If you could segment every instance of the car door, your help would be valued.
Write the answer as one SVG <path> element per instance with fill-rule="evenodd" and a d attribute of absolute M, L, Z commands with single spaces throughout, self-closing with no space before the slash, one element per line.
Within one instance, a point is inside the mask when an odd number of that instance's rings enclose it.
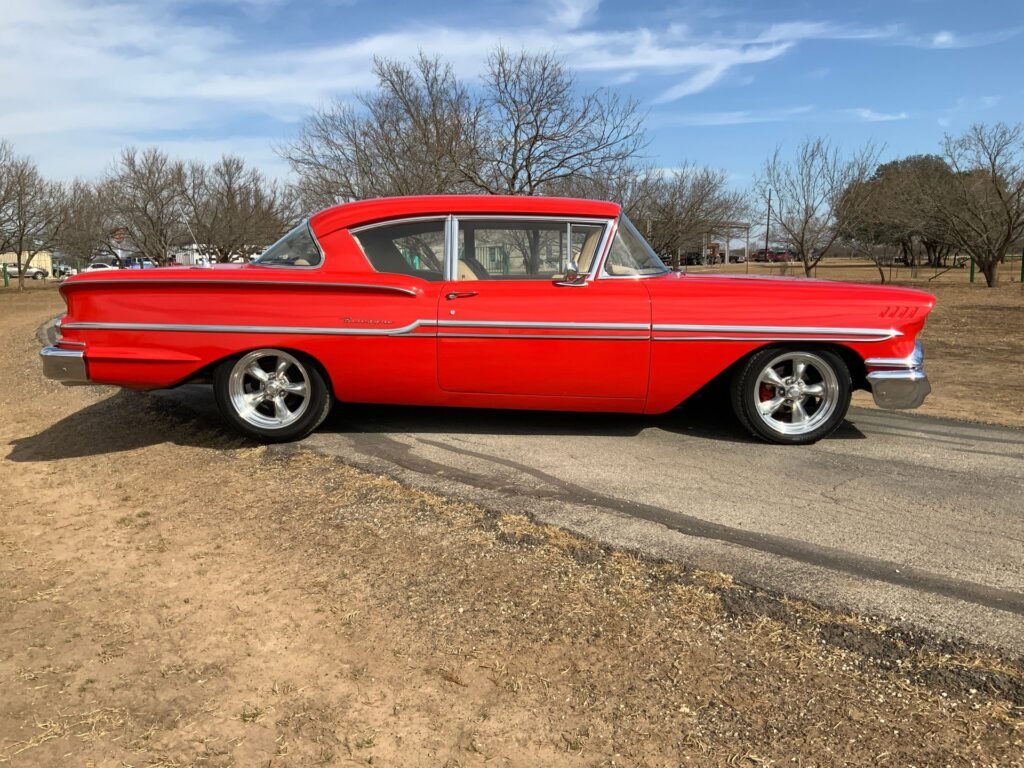
<path fill-rule="evenodd" d="M 452 268 L 438 304 L 438 383 L 448 392 L 568 398 L 602 398 L 641 399 L 646 397 L 650 362 L 650 298 L 646 287 L 638 280 L 593 280 L 588 274 L 598 262 L 611 225 L 609 221 L 527 217 L 460 217 L 453 225 L 456 236 Z M 584 277 L 571 279 L 574 265 Z"/>

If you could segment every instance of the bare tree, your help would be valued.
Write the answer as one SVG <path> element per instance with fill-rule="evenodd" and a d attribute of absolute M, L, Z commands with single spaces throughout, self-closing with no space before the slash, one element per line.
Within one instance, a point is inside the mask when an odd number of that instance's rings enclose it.
<path fill-rule="evenodd" d="M 87 181 L 76 179 L 68 184 L 64 220 L 58 245 L 62 252 L 79 265 L 86 263 L 96 256 L 102 254 L 114 255 L 111 226 L 113 218 L 110 211 L 106 207 L 106 201 L 99 193 L 95 185 Z"/>
<path fill-rule="evenodd" d="M 999 267 L 1012 245 L 1024 236 L 1024 123 L 1012 127 L 998 123 L 992 126 L 974 125 L 960 137 L 946 137 L 943 146 L 944 159 L 953 173 L 952 185 L 941 190 L 931 190 L 928 199 L 932 213 L 945 227 L 950 242 L 968 254 L 983 274 L 989 287 L 997 284 Z"/>
<path fill-rule="evenodd" d="M 643 117 L 635 103 L 604 90 L 581 94 L 564 64 L 552 54 L 510 53 L 500 48 L 488 59 L 488 70 L 479 89 L 472 89 L 457 79 L 449 63 L 420 54 L 410 65 L 382 59 L 375 60 L 378 88 L 352 105 L 337 102 L 307 118 L 295 143 L 280 150 L 298 176 L 304 200 L 312 207 L 371 196 L 436 193 L 483 192 L 498 194 L 551 194 L 575 179 L 596 179 L 628 169 L 647 143 L 642 129 Z"/>
<path fill-rule="evenodd" d="M 696 241 L 706 234 L 721 235 L 740 218 L 746 206 L 746 200 L 742 194 L 729 189 L 727 172 L 685 164 L 667 174 L 647 174 L 641 193 L 630 215 L 644 227 L 650 244 L 659 254 L 668 255 L 675 267 L 679 267 L 679 253 L 682 248 Z"/>
<path fill-rule="evenodd" d="M 0 140 L 0 253 L 5 253 L 11 250 L 12 220 L 12 201 L 14 196 L 13 185 L 13 171 L 16 159 L 11 145 L 6 141 Z"/>
<path fill-rule="evenodd" d="M 236 156 L 226 155 L 211 166 L 196 161 L 187 165 L 182 177 L 181 202 L 190 230 L 203 254 L 225 263 L 235 256 L 248 257 L 260 252 L 268 245 L 278 239 L 297 218 L 293 201 L 287 189 L 283 189 L 255 169 L 246 167 L 244 160 Z"/>
<path fill-rule="evenodd" d="M 24 272 L 38 253 L 46 251 L 52 251 L 59 240 L 65 207 L 65 192 L 62 184 L 44 179 L 34 162 L 26 157 L 15 157 L 8 147 L 0 161 L 4 167 L 0 171 L 0 204 L 2 208 L 0 226 L 3 232 L 3 251 L 14 251 L 18 270 L 19 290 L 24 290 Z"/>
<path fill-rule="evenodd" d="M 338 101 L 306 118 L 296 142 L 281 151 L 299 177 L 304 203 L 313 209 L 346 200 L 389 195 L 444 193 L 468 190 L 463 165 L 478 156 L 476 133 L 482 106 L 457 79 L 450 64 L 421 53 L 410 65 L 385 59 L 374 59 L 378 90 L 358 98 L 358 107 Z"/>
<path fill-rule="evenodd" d="M 635 100 L 621 98 L 607 89 L 580 94 L 574 79 L 561 60 L 554 54 L 511 53 L 499 47 L 489 58 L 485 85 L 483 125 L 480 155 L 466 170 L 469 179 L 480 189 L 493 194 L 540 194 L 558 181 L 577 176 L 598 177 L 636 158 L 646 145 L 642 115 Z"/>
<path fill-rule="evenodd" d="M 863 196 L 863 200 L 853 201 L 849 204 L 854 213 L 847 217 L 840 228 L 839 242 L 858 255 L 869 258 L 874 264 L 879 273 L 881 284 L 887 282 L 883 259 L 885 246 L 890 245 L 904 230 L 901 223 L 894 220 L 891 196 L 891 188 L 883 186 L 877 178 L 867 181 L 854 183 L 843 192 L 844 196 Z"/>
<path fill-rule="evenodd" d="M 104 208 L 111 215 L 108 232 L 123 228 L 136 253 L 158 264 L 164 263 L 174 247 L 186 241 L 188 233 L 184 224 L 182 192 L 184 175 L 184 164 L 169 157 L 154 146 L 141 151 L 131 147 L 124 149 L 98 189 Z"/>
<path fill-rule="evenodd" d="M 866 181 L 877 166 L 879 148 L 869 144 L 848 157 L 842 155 L 839 149 L 825 139 L 804 139 L 792 161 L 783 157 L 781 148 L 777 148 L 766 163 L 756 185 L 767 207 L 768 189 L 772 190 L 770 216 L 781 238 L 800 259 L 807 276 L 837 241 L 847 220 L 857 213 L 856 207 L 866 205 L 871 195 L 844 195 L 845 191 L 853 184 Z"/>

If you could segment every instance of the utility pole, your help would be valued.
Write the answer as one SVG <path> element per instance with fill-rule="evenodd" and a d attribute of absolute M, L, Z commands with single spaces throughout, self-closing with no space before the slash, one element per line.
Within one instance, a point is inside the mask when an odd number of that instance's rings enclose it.
<path fill-rule="evenodd" d="M 769 237 L 770 227 L 771 209 L 772 189 L 769 188 L 766 224 L 765 243 L 765 257 L 768 261 Z"/>

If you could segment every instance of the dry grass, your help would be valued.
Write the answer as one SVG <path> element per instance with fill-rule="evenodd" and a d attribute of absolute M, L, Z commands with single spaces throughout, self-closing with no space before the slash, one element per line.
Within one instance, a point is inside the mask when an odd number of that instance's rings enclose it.
<path fill-rule="evenodd" d="M 42 294 L 2 305 L 5 365 L 17 387 L 2 393 L 3 493 L 0 509 L 0 764 L 20 765 L 239 766 L 262 765 L 531 766 L 824 765 L 1021 765 L 1024 752 L 1024 669 L 1018 661 L 897 631 L 872 618 L 842 615 L 746 589 L 720 574 L 693 572 L 601 548 L 521 515 L 496 516 L 293 448 L 253 448 L 206 426 L 170 417 L 144 396 L 100 390 L 66 390 L 39 380 L 31 333 L 54 304 Z"/>

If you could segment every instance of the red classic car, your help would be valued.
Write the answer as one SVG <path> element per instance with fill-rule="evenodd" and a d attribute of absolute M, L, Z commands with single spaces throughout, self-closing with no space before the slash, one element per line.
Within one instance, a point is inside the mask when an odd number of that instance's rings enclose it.
<path fill-rule="evenodd" d="M 212 379 L 216 401 L 228 421 L 245 434 L 263 441 L 294 441 L 312 432 L 338 402 L 646 413 L 668 412 L 710 382 L 728 388 L 737 418 L 755 435 L 776 443 L 811 443 L 833 432 L 847 413 L 852 389 L 868 389 L 882 408 L 917 408 L 929 391 L 917 337 L 935 298 L 914 290 L 796 279 L 685 275 L 668 270 L 616 204 L 589 200 L 484 196 L 433 196 L 370 200 L 331 207 L 303 222 L 250 264 L 85 274 L 69 278 L 60 288 L 67 305 L 58 343 L 41 351 L 46 375 L 70 383 L 112 384 L 137 389 L 168 388 L 196 379 Z"/>

